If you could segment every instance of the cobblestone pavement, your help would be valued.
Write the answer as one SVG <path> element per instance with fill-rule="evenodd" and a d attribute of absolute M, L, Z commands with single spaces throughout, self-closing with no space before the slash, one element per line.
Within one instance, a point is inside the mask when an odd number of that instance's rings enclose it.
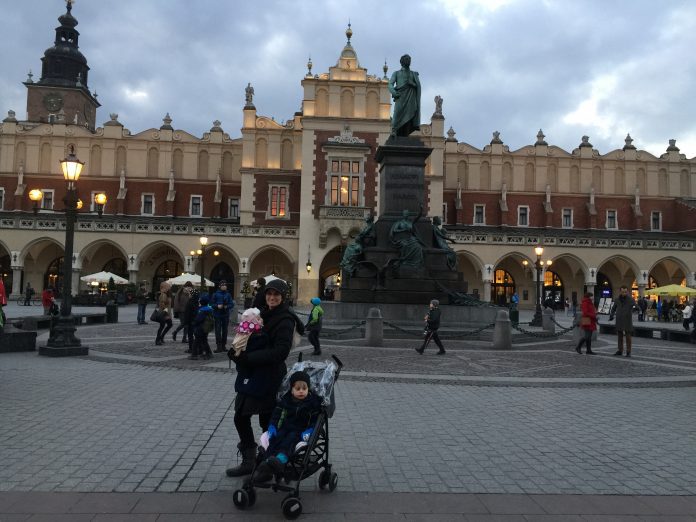
<path fill-rule="evenodd" d="M 395 341 L 382 348 L 364 348 L 355 343 L 324 341 L 325 353 L 338 353 L 346 366 L 336 390 L 337 410 L 331 422 L 331 459 L 339 476 L 340 491 L 397 493 L 402 492 L 545 494 L 696 495 L 696 406 L 693 383 L 696 367 L 692 345 L 636 339 L 633 359 L 613 358 L 614 339 L 600 340 L 596 358 L 574 354 L 569 338 L 560 341 L 533 343 L 503 354 L 472 343 L 449 343 L 447 356 L 419 355 L 412 350 L 419 341 Z M 236 438 L 231 407 L 233 374 L 224 355 L 210 362 L 184 360 L 183 344 L 169 341 L 162 347 L 154 347 L 154 325 L 119 324 L 79 328 L 79 335 L 90 348 L 89 358 L 49 359 L 28 352 L 0 355 L 0 491 L 107 492 L 206 492 L 235 490 L 240 481 L 224 477 L 224 467 L 236 461 Z M 484 378 L 484 386 L 458 379 Z M 316 490 L 314 480 L 307 480 L 305 490 Z M 559 378 L 559 388 L 543 385 Z M 612 386 L 581 386 L 587 382 Z M 525 381 L 526 387 L 510 386 Z"/>

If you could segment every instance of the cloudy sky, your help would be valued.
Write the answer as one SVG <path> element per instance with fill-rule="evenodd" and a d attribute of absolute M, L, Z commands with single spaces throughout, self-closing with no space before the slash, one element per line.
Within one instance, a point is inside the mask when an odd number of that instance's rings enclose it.
<path fill-rule="evenodd" d="M 72 13 L 79 20 L 80 48 L 91 66 L 89 88 L 99 94 L 98 124 L 106 122 L 113 111 L 132 133 L 159 126 L 166 111 L 172 115 L 174 127 L 201 137 L 218 118 L 230 136 L 238 138 L 246 83 L 254 85 L 257 112 L 283 121 L 301 108 L 301 82 L 310 54 L 317 74 L 334 65 L 345 42 L 345 29 L 349 18 L 354 32 L 352 42 L 362 66 L 381 76 L 385 58 L 392 72 L 401 54 L 410 53 L 423 85 L 422 118 L 427 121 L 434 108 L 433 96 L 442 95 L 446 127 L 453 126 L 460 140 L 482 149 L 496 129 L 511 150 L 533 143 L 540 127 L 549 143 L 572 151 L 585 133 L 602 155 L 623 145 L 629 131 L 637 147 L 659 156 L 673 137 L 686 157 L 696 157 L 696 2 L 671 0 L 409 0 L 376 2 L 372 0 L 77 0 Z M 43 51 L 52 45 L 57 18 L 66 8 L 63 0 L 3 1 L 4 47 L 0 80 L 0 111 L 15 110 L 20 118 L 26 114 L 26 89 L 22 84 L 30 68 L 39 77 Z"/>

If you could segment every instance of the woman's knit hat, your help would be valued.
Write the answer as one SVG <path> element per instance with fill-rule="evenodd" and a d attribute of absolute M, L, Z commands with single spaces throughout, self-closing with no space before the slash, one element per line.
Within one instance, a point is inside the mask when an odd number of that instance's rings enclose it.
<path fill-rule="evenodd" d="M 289 288 L 287 284 L 284 280 L 280 279 L 274 279 L 266 284 L 265 289 L 264 287 L 264 292 L 267 292 L 272 289 L 276 291 L 281 294 L 283 300 L 287 299 L 288 291 L 289 293 Z"/>
<path fill-rule="evenodd" d="M 292 388 L 296 382 L 301 381 L 305 382 L 310 389 L 310 375 L 303 371 L 296 371 L 291 375 L 290 380 L 290 387 Z"/>

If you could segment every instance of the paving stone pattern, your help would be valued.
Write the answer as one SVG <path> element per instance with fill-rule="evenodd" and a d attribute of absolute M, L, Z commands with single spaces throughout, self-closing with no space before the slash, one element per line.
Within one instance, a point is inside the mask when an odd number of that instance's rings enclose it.
<path fill-rule="evenodd" d="M 696 494 L 696 405 L 693 388 L 522 388 L 463 386 L 433 383 L 359 382 L 345 379 L 337 387 L 337 410 L 330 427 L 331 458 L 338 473 L 340 491 L 371 492 L 658 494 L 677 495 Z M 26 353 L 4 354 L 0 360 L 0 491 L 131 492 L 197 492 L 235 489 L 240 481 L 224 477 L 224 468 L 235 461 L 237 439 L 233 424 L 232 399 L 232 374 L 130 364 L 114 364 L 82 358 L 54 359 Z M 309 480 L 305 489 L 315 490 L 314 481 Z"/>

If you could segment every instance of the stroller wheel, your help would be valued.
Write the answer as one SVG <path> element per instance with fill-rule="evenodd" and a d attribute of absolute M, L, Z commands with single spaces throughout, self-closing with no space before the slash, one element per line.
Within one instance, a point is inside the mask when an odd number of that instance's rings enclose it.
<path fill-rule="evenodd" d="M 332 492 L 336 489 L 337 485 L 337 481 L 338 479 L 337 475 L 334 471 L 330 476 L 329 481 L 329 491 Z"/>
<path fill-rule="evenodd" d="M 330 473 L 325 469 L 323 470 L 322 470 L 318 477 L 318 487 L 322 490 L 327 489 L 325 488 L 329 485 L 330 479 Z"/>
<path fill-rule="evenodd" d="M 256 500 L 256 493 L 255 489 L 252 487 L 246 490 L 248 497 L 248 506 L 251 507 L 255 504 Z"/>
<path fill-rule="evenodd" d="M 243 489 L 237 489 L 233 494 L 233 502 L 236 507 L 240 509 L 245 509 L 250 506 L 250 500 L 249 495 L 247 491 Z M 255 500 L 255 492 L 254 494 L 254 502 Z"/>
<path fill-rule="evenodd" d="M 284 499 L 281 504 L 282 510 L 284 515 L 286 519 L 292 520 L 296 519 L 301 515 L 302 511 L 302 505 L 300 499 L 295 497 L 289 496 Z"/>

